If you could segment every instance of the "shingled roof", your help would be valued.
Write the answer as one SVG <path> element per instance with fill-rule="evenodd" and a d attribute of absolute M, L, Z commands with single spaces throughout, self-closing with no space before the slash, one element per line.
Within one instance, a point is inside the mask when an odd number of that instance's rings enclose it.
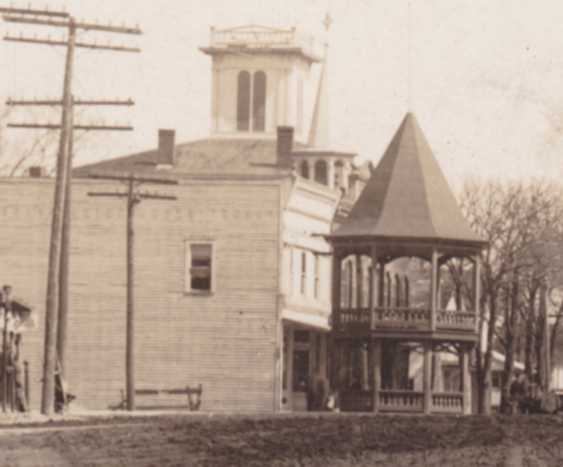
<path fill-rule="evenodd" d="M 257 177 L 279 176 L 283 171 L 277 164 L 275 139 L 227 138 L 209 138 L 175 145 L 175 162 L 170 172 L 178 177 L 197 177 L 206 176 L 211 178 L 224 176 Z M 163 159 L 157 148 L 131 155 L 113 158 L 75 168 L 73 174 L 78 177 L 84 177 L 93 172 L 127 172 L 144 173 L 157 171 L 160 164 L 169 164 L 169 161 Z M 295 143 L 296 149 L 302 148 L 303 144 Z"/>
<path fill-rule="evenodd" d="M 412 239 L 463 242 L 474 244 L 484 244 L 483 240 L 473 232 L 464 218 L 449 186 L 414 115 L 408 112 L 364 189 L 352 209 L 348 217 L 330 237 L 335 238 L 374 237 L 400 239 Z"/>

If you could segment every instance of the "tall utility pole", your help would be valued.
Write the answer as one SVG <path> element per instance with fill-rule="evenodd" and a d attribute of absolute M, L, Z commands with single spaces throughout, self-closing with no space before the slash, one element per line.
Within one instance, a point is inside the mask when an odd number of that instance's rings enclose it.
<path fill-rule="evenodd" d="M 131 130 L 131 126 L 91 125 L 74 125 L 73 111 L 74 105 L 132 105 L 132 101 L 74 101 L 72 92 L 74 53 L 76 47 L 92 49 L 131 52 L 139 52 L 139 48 L 77 42 L 76 37 L 77 30 L 130 34 L 141 34 L 138 27 L 123 27 L 76 21 L 69 13 L 27 8 L 0 7 L 0 12 L 6 22 L 63 28 L 67 30 L 66 40 L 6 35 L 4 39 L 8 41 L 66 47 L 66 57 L 62 98 L 60 101 L 7 101 L 8 105 L 28 106 L 33 105 L 55 105 L 62 106 L 61 125 L 50 123 L 9 123 L 10 128 L 61 129 L 56 168 L 56 176 L 50 240 L 45 317 L 44 361 L 43 366 L 43 383 L 41 412 L 48 415 L 52 412 L 54 405 L 56 366 L 59 358 L 61 372 L 65 371 L 66 332 L 68 309 L 68 263 L 71 207 L 70 203 L 72 159 L 72 141 L 74 130 Z"/>
<path fill-rule="evenodd" d="M 142 177 L 131 174 L 127 176 L 96 174 L 90 174 L 91 178 L 106 180 L 113 180 L 127 183 L 127 192 L 90 192 L 88 196 L 125 198 L 127 202 L 126 243 L 127 287 L 126 310 L 126 408 L 130 411 L 135 409 L 135 339 L 134 272 L 134 247 L 135 243 L 134 222 L 135 206 L 144 199 L 163 200 L 177 200 L 175 196 L 139 192 L 138 188 L 141 184 L 176 185 L 177 181 L 164 178 Z"/>

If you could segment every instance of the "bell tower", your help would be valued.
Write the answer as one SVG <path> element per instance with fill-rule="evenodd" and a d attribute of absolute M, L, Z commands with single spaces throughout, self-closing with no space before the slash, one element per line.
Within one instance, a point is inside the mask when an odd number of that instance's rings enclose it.
<path fill-rule="evenodd" d="M 210 45 L 200 49 L 212 57 L 212 89 L 211 134 L 217 136 L 264 138 L 275 137 L 277 126 L 294 126 L 296 138 L 303 140 L 305 132 L 304 117 L 304 95 L 311 65 L 321 60 L 314 52 L 313 38 L 298 33 L 295 29 L 280 29 L 252 25 L 225 29 L 210 28 Z"/>

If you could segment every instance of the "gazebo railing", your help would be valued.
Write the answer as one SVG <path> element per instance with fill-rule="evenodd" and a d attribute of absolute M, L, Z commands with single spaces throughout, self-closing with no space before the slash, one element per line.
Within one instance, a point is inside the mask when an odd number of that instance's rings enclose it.
<path fill-rule="evenodd" d="M 440 310 L 437 313 L 437 327 L 445 329 L 464 329 L 471 330 L 475 329 L 475 312 L 454 311 Z"/>
<path fill-rule="evenodd" d="M 375 307 L 373 311 L 366 307 L 354 308 L 343 308 L 334 310 L 334 320 L 336 329 L 341 332 L 352 331 L 365 331 L 383 329 L 412 330 L 414 331 L 431 330 L 432 324 L 432 314 L 430 308 L 398 307 L 392 306 L 388 307 Z M 440 310 L 436 311 L 436 329 L 443 330 L 475 331 L 476 318 L 474 312 Z"/>

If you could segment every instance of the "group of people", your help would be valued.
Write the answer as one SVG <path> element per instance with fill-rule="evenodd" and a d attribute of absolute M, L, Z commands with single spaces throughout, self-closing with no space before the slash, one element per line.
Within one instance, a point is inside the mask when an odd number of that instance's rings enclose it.
<path fill-rule="evenodd" d="M 557 399 L 553 394 L 545 392 L 540 383 L 538 375 L 535 375 L 530 381 L 525 373 L 521 373 L 515 377 L 511 384 L 509 389 L 510 395 L 509 404 L 510 402 L 510 412 L 514 414 L 554 413 L 557 409 Z"/>

